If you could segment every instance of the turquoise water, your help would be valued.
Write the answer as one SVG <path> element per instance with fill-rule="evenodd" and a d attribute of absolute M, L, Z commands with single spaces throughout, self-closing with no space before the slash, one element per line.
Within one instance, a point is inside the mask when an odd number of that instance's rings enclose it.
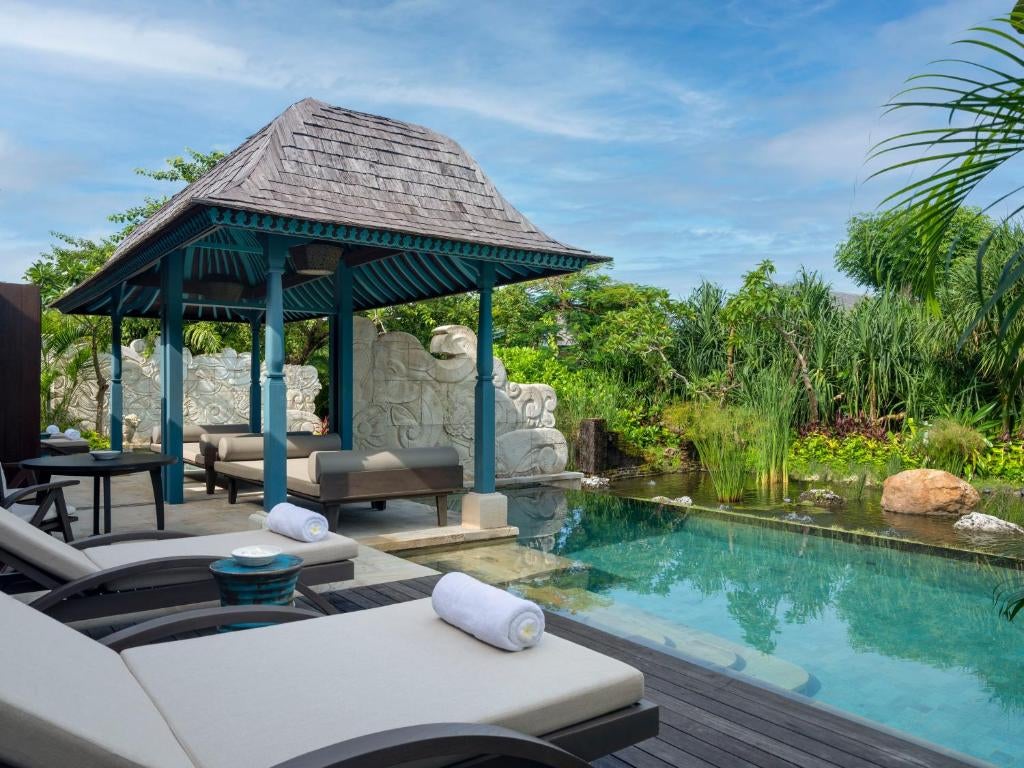
<path fill-rule="evenodd" d="M 732 669 L 766 670 L 767 678 L 810 698 L 926 740 L 1002 766 L 1024 766 L 1024 617 L 1012 625 L 998 616 L 993 590 L 1013 576 L 1005 569 L 724 520 L 595 493 L 544 490 L 528 492 L 510 505 L 510 523 L 521 527 L 521 544 L 567 560 L 567 567 L 512 583 L 513 588 L 575 617 L 688 657 L 688 645 L 698 660 L 717 659 L 716 653 L 737 654 Z M 564 503 L 551 503 L 555 493 Z"/>

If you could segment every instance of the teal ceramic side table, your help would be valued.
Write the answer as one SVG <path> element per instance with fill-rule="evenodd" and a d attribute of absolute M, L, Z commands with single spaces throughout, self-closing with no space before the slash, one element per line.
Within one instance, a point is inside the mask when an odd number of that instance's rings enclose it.
<path fill-rule="evenodd" d="M 298 556 L 282 554 L 264 566 L 244 566 L 230 558 L 214 561 L 209 567 L 219 587 L 222 605 L 291 605 L 303 560 Z M 262 624 L 240 624 L 222 628 L 232 630 L 263 626 Z"/>

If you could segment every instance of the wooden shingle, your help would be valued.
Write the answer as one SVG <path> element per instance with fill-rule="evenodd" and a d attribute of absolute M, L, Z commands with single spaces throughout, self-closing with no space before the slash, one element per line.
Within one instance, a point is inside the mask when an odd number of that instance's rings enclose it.
<path fill-rule="evenodd" d="M 120 243 L 111 260 L 125 259 L 147 240 L 163 231 L 197 205 L 225 206 L 335 224 L 381 229 L 493 246 L 554 253 L 590 256 L 589 252 L 563 244 L 543 233 L 501 196 L 479 166 L 456 142 L 424 127 L 331 106 L 310 98 L 294 104 L 237 148 L 208 173 L 176 195 Z"/>

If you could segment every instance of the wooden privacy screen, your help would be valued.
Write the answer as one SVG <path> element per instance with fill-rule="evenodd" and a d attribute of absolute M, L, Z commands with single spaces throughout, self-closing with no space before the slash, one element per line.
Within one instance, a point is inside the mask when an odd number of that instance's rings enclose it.
<path fill-rule="evenodd" d="M 39 289 L 33 285 L 0 283 L 0 463 L 16 462 L 39 455 L 40 411 L 41 305 Z"/>

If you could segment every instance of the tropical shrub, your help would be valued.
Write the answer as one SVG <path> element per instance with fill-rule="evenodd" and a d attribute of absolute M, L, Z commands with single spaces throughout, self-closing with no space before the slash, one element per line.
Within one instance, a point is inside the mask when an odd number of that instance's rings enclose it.
<path fill-rule="evenodd" d="M 751 450 L 757 437 L 759 425 L 756 415 L 747 408 L 688 403 L 668 409 L 664 418 L 680 432 L 683 437 L 693 443 L 703 466 L 709 473 L 719 501 L 732 502 L 742 500 L 751 464 Z"/>
<path fill-rule="evenodd" d="M 922 457 L 926 466 L 944 470 L 960 477 L 973 478 L 984 453 L 990 447 L 990 443 L 976 430 L 949 418 L 940 418 L 920 431 L 913 447 Z"/>

